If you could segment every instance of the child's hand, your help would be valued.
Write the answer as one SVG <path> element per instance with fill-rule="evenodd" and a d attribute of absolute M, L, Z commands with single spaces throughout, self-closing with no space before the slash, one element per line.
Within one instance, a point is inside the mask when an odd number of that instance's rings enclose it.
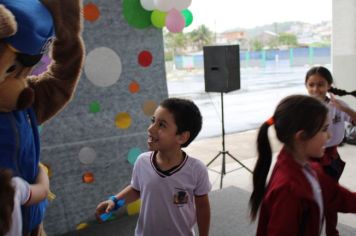
<path fill-rule="evenodd" d="M 111 200 L 108 200 L 104 201 L 98 204 L 97 208 L 96 206 L 96 211 L 95 215 L 98 220 L 101 220 L 100 215 L 106 213 L 108 213 L 114 209 L 115 205 L 115 203 Z"/>
<path fill-rule="evenodd" d="M 346 106 L 337 99 L 335 98 L 334 94 L 330 93 L 329 92 L 330 100 L 331 105 L 342 111 L 345 111 L 348 107 Z"/>

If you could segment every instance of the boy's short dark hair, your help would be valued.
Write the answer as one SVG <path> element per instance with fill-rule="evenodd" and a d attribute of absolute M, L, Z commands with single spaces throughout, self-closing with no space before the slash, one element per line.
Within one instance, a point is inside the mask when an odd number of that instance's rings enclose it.
<path fill-rule="evenodd" d="M 196 137 L 200 131 L 202 127 L 202 117 L 199 108 L 190 100 L 178 98 L 168 98 L 161 102 L 160 106 L 166 109 L 173 114 L 177 128 L 177 134 L 181 134 L 185 131 L 189 131 L 190 135 L 189 139 L 185 143 L 180 146 L 187 147 Z"/>

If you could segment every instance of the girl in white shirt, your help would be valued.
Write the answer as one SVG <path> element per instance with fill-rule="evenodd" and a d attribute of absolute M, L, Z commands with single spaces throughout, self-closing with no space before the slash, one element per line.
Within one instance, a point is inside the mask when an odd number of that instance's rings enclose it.
<path fill-rule="evenodd" d="M 356 97 L 356 91 L 350 92 L 332 87 L 333 83 L 334 83 L 333 78 L 330 72 L 327 68 L 321 66 L 317 66 L 311 68 L 306 74 L 305 81 L 305 85 L 309 95 L 314 97 L 325 103 L 329 110 L 329 126 L 328 131 L 331 135 L 331 137 L 326 144 L 325 154 L 321 159 L 317 159 L 323 167 L 324 171 L 335 180 L 338 181 L 343 171 L 345 164 L 345 162 L 341 160 L 339 153 L 338 155 L 337 147 L 343 140 L 345 132 L 345 123 L 346 121 L 355 123 L 356 119 L 356 112 L 344 102 L 335 98 L 334 95 L 344 96 L 345 95 L 351 95 Z M 339 235 L 336 228 L 337 222 L 337 212 L 334 214 L 326 216 L 326 232 L 327 236 L 335 236 Z"/>

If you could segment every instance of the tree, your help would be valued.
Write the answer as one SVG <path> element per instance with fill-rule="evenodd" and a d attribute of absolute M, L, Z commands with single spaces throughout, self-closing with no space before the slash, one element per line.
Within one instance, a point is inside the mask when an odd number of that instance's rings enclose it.
<path fill-rule="evenodd" d="M 251 47 L 252 51 L 260 51 L 262 50 L 264 45 L 263 44 L 260 40 L 256 39 L 253 39 L 251 42 Z"/>
<path fill-rule="evenodd" d="M 167 61 L 173 59 L 175 55 L 183 54 L 185 49 L 187 46 L 187 44 L 188 40 L 186 35 L 182 33 L 175 33 L 165 32 L 164 35 L 165 54 L 165 58 Z"/>
<path fill-rule="evenodd" d="M 279 46 L 297 46 L 298 44 L 297 40 L 297 36 L 295 34 L 287 33 L 280 33 L 278 37 Z"/>
<path fill-rule="evenodd" d="M 198 50 L 202 50 L 203 48 L 203 46 L 211 44 L 214 40 L 213 36 L 213 32 L 207 27 L 205 25 L 201 25 L 196 29 L 188 33 L 190 38 L 192 42 L 194 47 Z"/>

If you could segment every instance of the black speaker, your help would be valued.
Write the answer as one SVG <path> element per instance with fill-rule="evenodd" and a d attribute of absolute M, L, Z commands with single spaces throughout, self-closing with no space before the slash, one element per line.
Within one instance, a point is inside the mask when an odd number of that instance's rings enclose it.
<path fill-rule="evenodd" d="M 205 89 L 206 92 L 228 92 L 240 89 L 240 64 L 239 45 L 224 45 L 222 46 L 206 46 L 203 48 L 204 58 L 204 67 Z"/>

